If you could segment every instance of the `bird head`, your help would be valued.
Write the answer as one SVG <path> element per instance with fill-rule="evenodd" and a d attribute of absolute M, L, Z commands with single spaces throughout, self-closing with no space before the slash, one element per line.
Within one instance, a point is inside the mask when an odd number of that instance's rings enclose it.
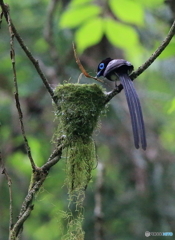
<path fill-rule="evenodd" d="M 97 73 L 96 77 L 104 76 L 103 75 L 103 74 L 108 64 L 112 59 L 108 57 L 109 58 L 107 58 L 100 62 L 97 69 Z"/>

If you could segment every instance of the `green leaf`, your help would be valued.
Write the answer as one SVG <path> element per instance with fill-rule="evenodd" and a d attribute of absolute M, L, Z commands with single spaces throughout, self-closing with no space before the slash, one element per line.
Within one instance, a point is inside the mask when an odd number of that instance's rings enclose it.
<path fill-rule="evenodd" d="M 166 129 L 167 128 L 163 129 L 163 130 L 160 135 L 160 138 L 162 146 L 163 146 L 170 151 L 175 152 L 175 144 L 174 146 L 175 139 L 174 130 L 175 128 L 174 123 L 173 125 L 171 121 L 169 125 L 168 123 L 168 127 L 170 128 Z"/>
<path fill-rule="evenodd" d="M 35 43 L 34 41 L 34 46 L 33 46 L 35 50 L 35 51 L 42 52 L 40 53 L 45 52 L 46 52 L 48 48 L 46 41 L 42 38 L 38 38 L 40 39 L 36 39 Z"/>
<path fill-rule="evenodd" d="M 23 153 L 19 151 L 16 152 L 8 157 L 8 161 L 10 162 L 12 167 L 19 172 L 20 172 L 24 175 L 26 176 L 30 176 L 31 172 L 31 165 L 29 160 L 26 154 Z"/>
<path fill-rule="evenodd" d="M 35 137 L 31 136 L 28 136 L 28 140 L 32 153 L 33 159 L 35 159 L 35 162 L 37 165 L 38 166 L 42 165 L 45 159 L 43 158 L 47 155 L 49 148 L 48 149 L 46 145 L 43 149 L 43 145 L 46 143 L 40 139 L 40 140 Z"/>
<path fill-rule="evenodd" d="M 71 6 L 75 6 L 80 5 L 87 3 L 92 2 L 92 0 L 82 0 L 84 1 L 80 0 L 72 0 L 70 4 Z"/>
<path fill-rule="evenodd" d="M 103 34 L 103 19 L 98 17 L 99 18 L 95 18 L 89 21 L 76 31 L 75 38 L 75 40 L 77 44 L 77 49 L 79 52 L 83 52 L 86 48 L 98 43 L 101 39 Z"/>
<path fill-rule="evenodd" d="M 121 23 L 114 21 L 113 19 L 107 18 L 105 21 L 105 33 L 108 39 L 112 44 L 125 50 L 130 49 L 134 48 L 132 47 L 136 47 L 139 45 L 139 41 L 138 36 L 134 29 L 131 27 Z"/>
<path fill-rule="evenodd" d="M 137 3 L 138 1 L 141 5 L 151 8 L 156 8 L 162 5 L 164 5 L 164 0 L 145 0 L 147 1 L 143 0 L 137 0 Z"/>
<path fill-rule="evenodd" d="M 139 25 L 143 25 L 144 19 L 144 12 L 143 8 L 138 2 L 129 0 L 110 0 L 109 4 L 111 9 L 116 16 L 118 18 L 125 22 L 133 23 Z"/>
<path fill-rule="evenodd" d="M 101 8 L 99 6 L 93 5 L 85 5 L 87 6 L 83 6 L 76 8 L 72 8 L 66 11 L 61 17 L 60 22 L 60 26 L 63 28 L 72 28 L 76 27 L 81 24 L 85 21 L 97 15 L 101 12 Z"/>
<path fill-rule="evenodd" d="M 171 105 L 168 111 L 168 114 L 170 114 L 174 112 L 175 110 L 175 98 L 174 98 L 171 103 Z"/>

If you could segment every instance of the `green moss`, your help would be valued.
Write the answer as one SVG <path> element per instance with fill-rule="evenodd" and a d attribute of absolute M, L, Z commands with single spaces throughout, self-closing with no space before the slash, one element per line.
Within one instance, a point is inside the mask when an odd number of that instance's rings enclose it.
<path fill-rule="evenodd" d="M 84 237 L 85 233 L 82 228 L 82 222 L 84 218 L 83 215 L 82 211 L 81 213 L 79 212 L 77 217 L 76 218 L 74 217 L 69 213 L 69 215 L 67 212 L 66 216 L 65 216 L 68 222 L 68 227 L 67 232 L 62 239 L 63 240 L 84 240 Z"/>
<path fill-rule="evenodd" d="M 92 135 L 93 131 L 97 125 L 98 119 L 101 112 L 104 108 L 104 104 L 105 96 L 102 89 L 99 85 L 95 84 L 67 84 L 59 86 L 55 89 L 55 94 L 58 99 L 57 110 L 56 115 L 58 116 L 60 123 L 58 133 L 66 135 L 67 141 L 73 141 L 77 138 L 81 138 L 85 140 L 85 141 Z"/>
<path fill-rule="evenodd" d="M 83 191 L 87 187 L 88 183 L 91 179 L 91 173 L 92 169 L 96 166 L 96 155 L 94 142 L 91 138 L 89 141 L 85 143 L 82 142 L 82 138 L 72 143 L 68 149 L 67 167 L 66 168 L 67 174 L 66 185 L 67 185 L 70 192 L 82 189 Z"/>
<path fill-rule="evenodd" d="M 61 135 L 65 135 L 65 139 L 67 147 L 67 181 L 66 181 L 69 191 L 69 193 L 77 189 L 84 189 L 87 185 L 91 177 L 91 172 L 93 168 L 96 157 L 94 143 L 92 139 L 92 134 L 97 125 L 100 114 L 105 107 L 104 103 L 105 99 L 105 95 L 100 85 L 94 84 L 66 84 L 57 86 L 54 93 L 58 100 L 56 108 L 56 115 L 59 121 L 58 129 L 56 133 L 56 138 L 60 137 Z"/>
<path fill-rule="evenodd" d="M 55 138 L 59 138 L 60 136 L 65 135 L 65 142 L 67 147 L 66 170 L 67 176 L 65 181 L 68 188 L 69 200 L 69 209 L 74 209 L 74 214 L 71 210 L 66 213 L 65 214 L 67 221 L 67 233 L 64 237 L 64 239 L 77 240 L 84 240 L 84 231 L 82 230 L 83 212 L 83 203 L 85 196 L 85 190 L 91 178 L 92 169 L 96 166 L 96 155 L 94 142 L 92 138 L 92 134 L 97 125 L 99 117 L 105 106 L 105 95 L 102 88 L 96 84 L 66 84 L 64 85 L 59 85 L 55 90 L 55 95 L 58 100 L 55 112 L 58 119 L 59 123 Z"/>

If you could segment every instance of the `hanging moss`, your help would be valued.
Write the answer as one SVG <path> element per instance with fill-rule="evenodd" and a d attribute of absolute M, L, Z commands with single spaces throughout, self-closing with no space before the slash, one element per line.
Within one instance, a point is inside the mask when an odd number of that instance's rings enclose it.
<path fill-rule="evenodd" d="M 89 141 L 85 143 L 83 143 L 82 139 L 77 140 L 75 141 L 69 146 L 67 154 L 68 155 L 67 164 L 66 171 L 67 169 L 67 175 L 66 184 L 68 187 L 69 191 L 71 191 L 82 188 L 84 190 L 86 187 L 91 178 L 91 172 L 94 167 L 95 164 L 96 166 L 96 154 L 95 150 L 94 141 L 90 138 L 89 137 Z"/>
<path fill-rule="evenodd" d="M 67 158 L 66 171 L 67 173 L 66 184 L 68 188 L 69 200 L 69 207 L 74 206 L 76 214 L 72 214 L 70 211 L 66 214 L 68 223 L 67 239 L 73 240 L 75 239 L 80 240 L 84 240 L 84 233 L 81 227 L 83 219 L 83 203 L 85 195 L 84 192 L 91 178 L 91 172 L 96 164 L 96 155 L 94 143 L 92 138 L 92 134 L 97 125 L 99 117 L 104 108 L 105 95 L 102 88 L 96 84 L 65 84 L 63 85 L 59 85 L 55 90 L 55 95 L 58 99 L 57 106 L 55 106 L 56 111 L 56 115 L 59 121 L 58 129 L 55 135 L 56 138 L 65 135 L 65 141 L 67 148 Z"/>

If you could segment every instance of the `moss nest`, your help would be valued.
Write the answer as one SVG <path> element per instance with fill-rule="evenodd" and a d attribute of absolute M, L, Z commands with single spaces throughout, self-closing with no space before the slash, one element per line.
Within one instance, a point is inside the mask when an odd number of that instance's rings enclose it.
<path fill-rule="evenodd" d="M 65 143 L 67 147 L 66 152 L 66 172 L 67 177 L 65 182 L 68 188 L 69 200 L 69 208 L 74 209 L 74 213 L 70 210 L 65 214 L 67 221 L 67 233 L 64 237 L 64 239 L 77 240 L 84 240 L 84 231 L 82 230 L 83 212 L 83 204 L 85 196 L 85 190 L 91 178 L 91 173 L 97 162 L 94 142 L 92 138 L 92 133 L 97 126 L 99 117 L 105 108 L 105 95 L 102 88 L 96 84 L 66 84 L 57 86 L 54 92 L 58 100 L 54 110 L 59 121 L 58 129 L 55 134 L 55 139 L 59 138 L 63 135 L 65 135 Z"/>
<path fill-rule="evenodd" d="M 58 102 L 57 107 L 56 114 L 59 119 L 59 133 L 65 135 L 68 141 L 77 140 L 75 139 L 80 138 L 86 141 L 92 134 L 94 129 L 96 128 L 99 116 L 101 112 L 104 108 L 105 95 L 102 88 L 96 84 L 65 84 L 63 85 L 59 85 L 55 90 L 55 96 L 57 96 Z"/>
<path fill-rule="evenodd" d="M 91 172 L 93 168 L 96 163 L 96 154 L 95 149 L 94 142 L 92 138 L 92 134 L 97 125 L 100 114 L 104 109 L 105 107 L 104 103 L 105 99 L 105 95 L 103 91 L 102 87 L 96 84 L 66 84 L 57 86 L 54 93 L 58 100 L 56 108 L 56 115 L 59 121 L 58 129 L 55 135 L 57 138 L 65 134 L 65 140 L 67 148 L 67 163 L 66 170 L 67 174 L 66 185 L 68 186 L 69 194 L 73 191 L 80 191 L 85 189 L 88 183 L 91 178 Z"/>

